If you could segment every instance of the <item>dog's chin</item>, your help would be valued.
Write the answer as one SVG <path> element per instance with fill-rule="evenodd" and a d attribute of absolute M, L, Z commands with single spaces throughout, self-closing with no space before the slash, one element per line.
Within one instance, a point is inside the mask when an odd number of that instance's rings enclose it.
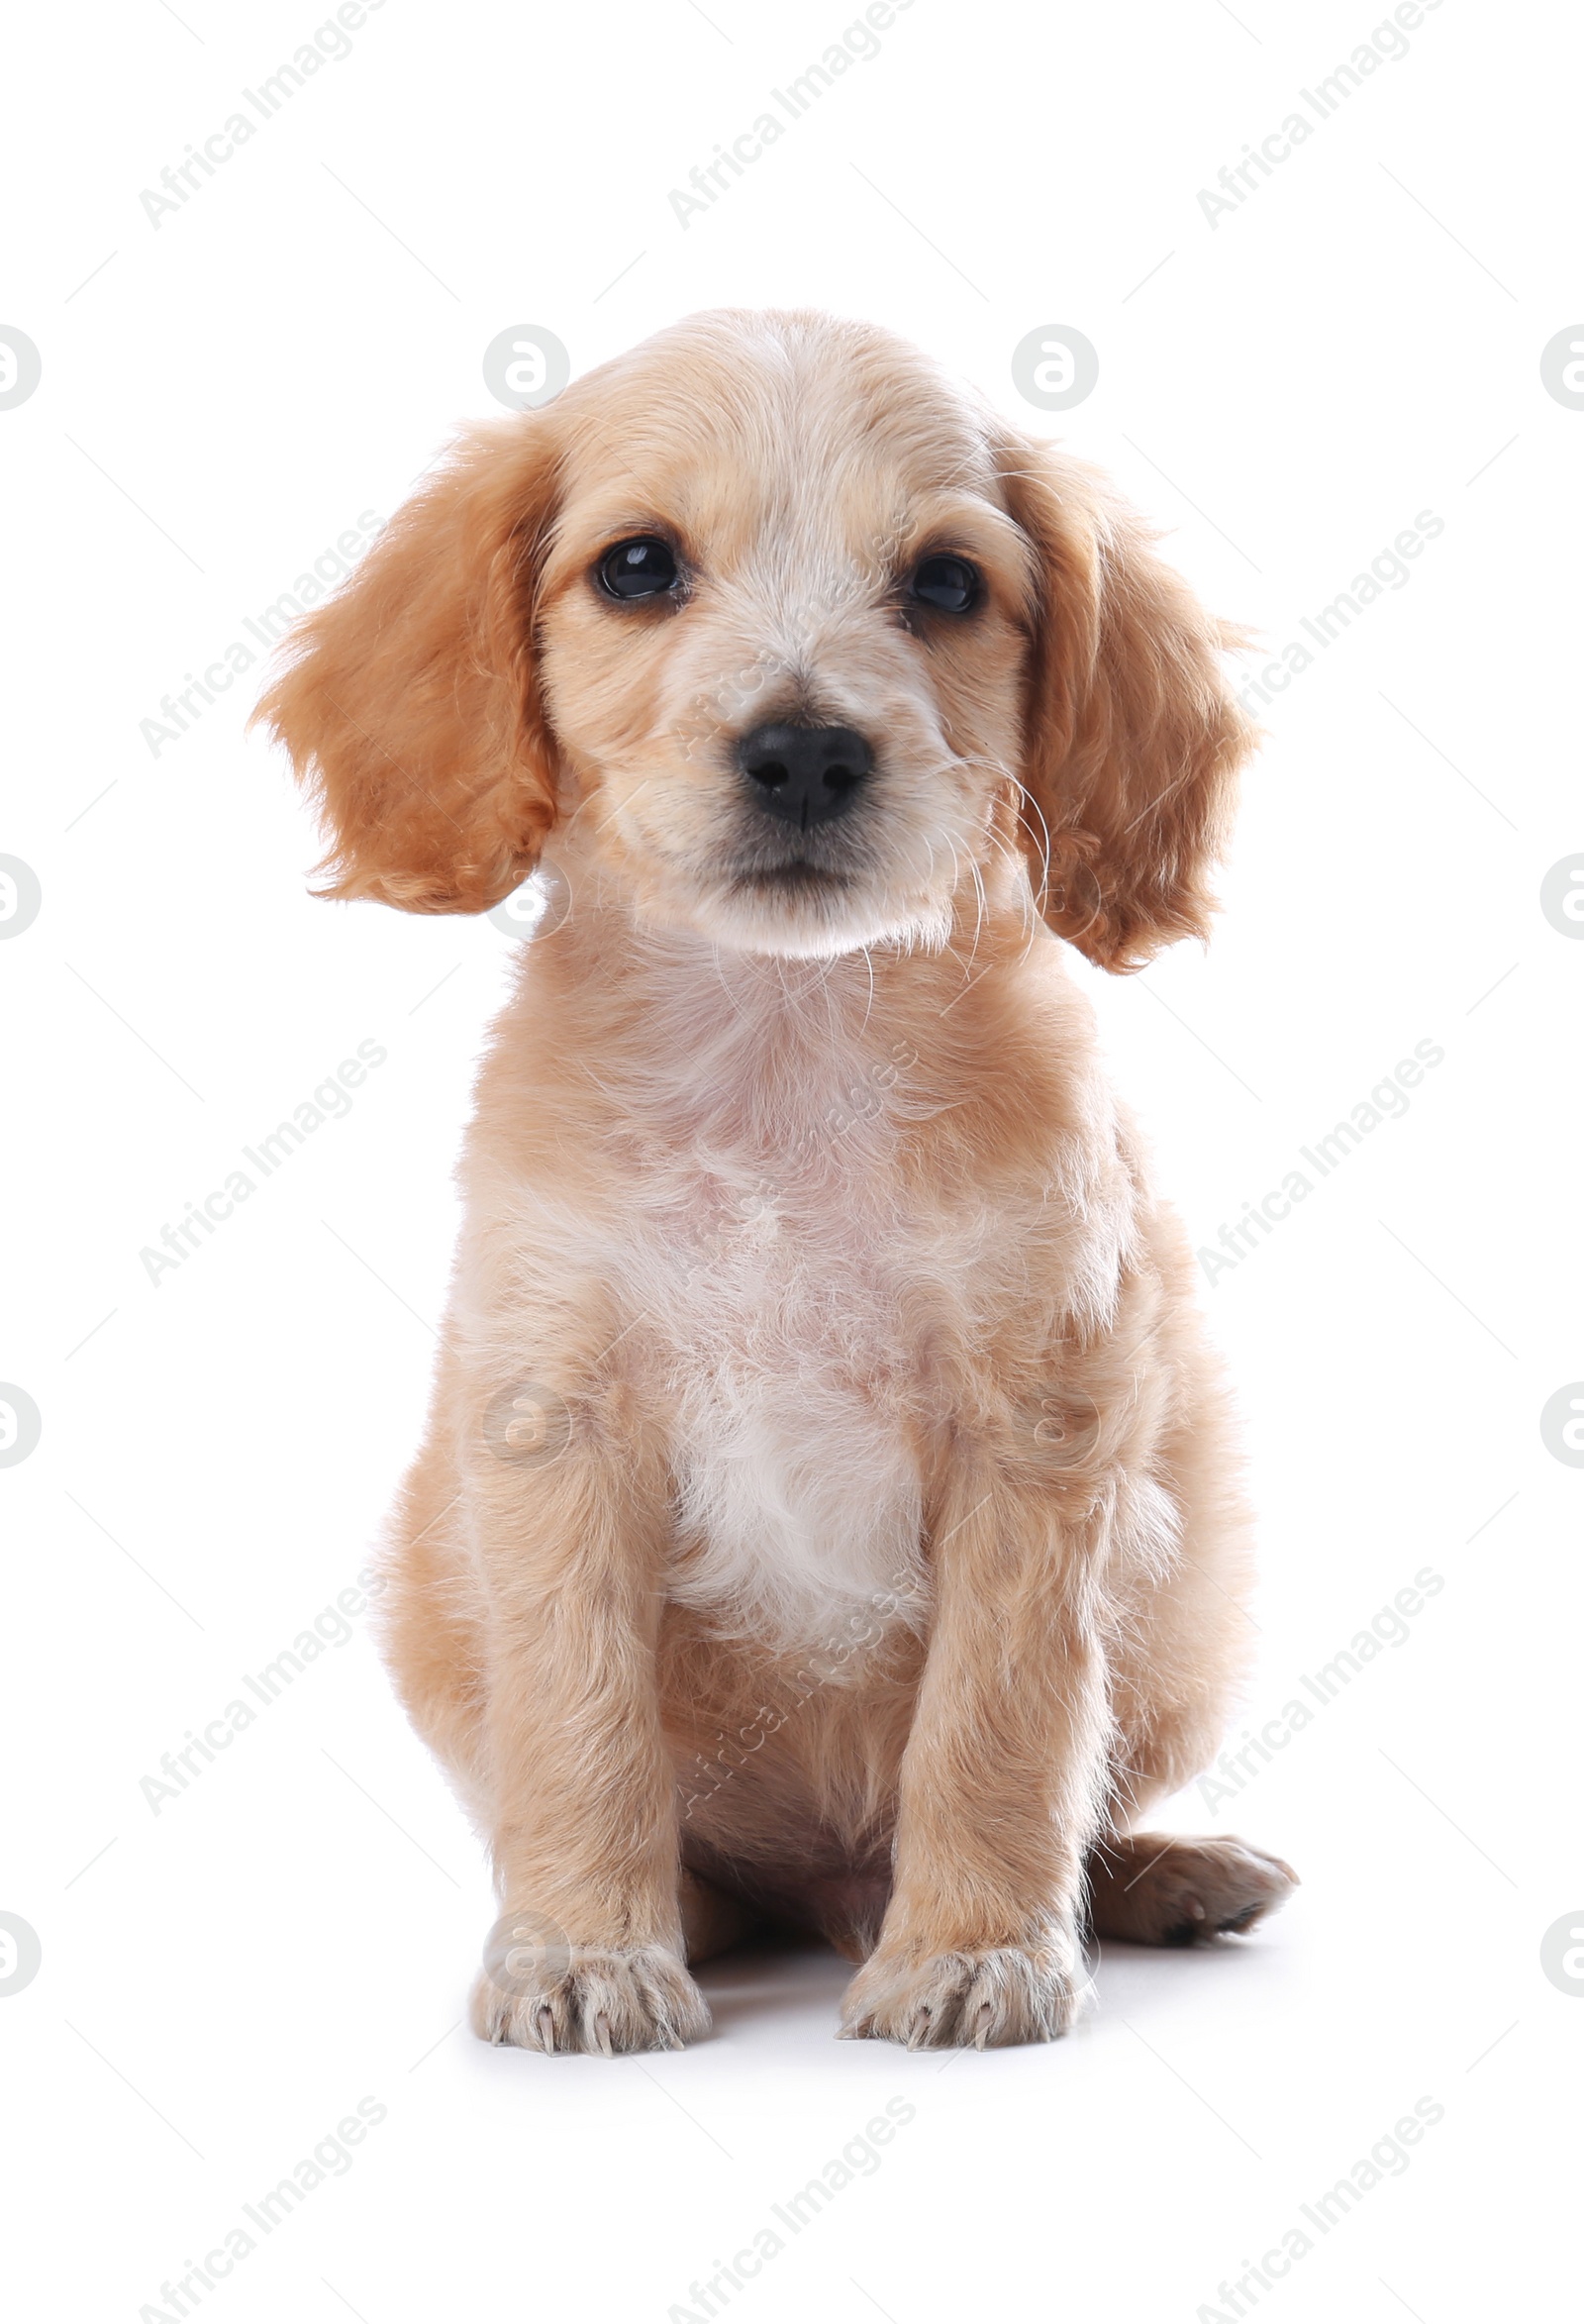
<path fill-rule="evenodd" d="M 951 917 L 947 901 L 916 896 L 904 899 L 879 892 L 873 879 L 797 859 L 773 866 L 740 869 L 701 886 L 690 899 L 687 918 L 711 941 L 738 951 L 794 959 L 833 959 L 882 946 L 938 951 L 949 938 Z"/>

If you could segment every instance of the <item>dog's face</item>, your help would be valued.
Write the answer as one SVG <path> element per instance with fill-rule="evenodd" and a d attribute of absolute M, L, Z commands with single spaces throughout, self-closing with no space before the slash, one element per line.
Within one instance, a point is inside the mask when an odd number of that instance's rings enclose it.
<path fill-rule="evenodd" d="M 824 334 L 679 335 L 635 357 L 561 415 L 566 444 L 555 532 L 539 584 L 541 682 L 550 721 L 603 857 L 619 865 L 638 908 L 752 949 L 808 954 L 945 936 L 955 895 L 1014 831 L 1008 778 L 1018 756 L 1031 556 L 1003 506 L 983 424 L 924 366 L 828 328 Z"/>
<path fill-rule="evenodd" d="M 1202 881 L 1245 736 L 1215 666 L 1219 632 L 1090 476 L 1006 429 L 912 351 L 877 330 L 798 313 L 699 317 L 580 380 L 546 411 L 476 432 L 447 469 L 401 513 L 343 595 L 305 623 L 263 710 L 319 789 L 337 840 L 338 887 L 425 910 L 487 908 L 522 880 L 557 824 L 556 854 L 611 877 L 635 912 L 742 948 L 802 956 L 946 939 L 958 911 L 1014 878 L 1059 930 L 1110 966 L 1130 965 L 1163 940 L 1203 925 Z"/>

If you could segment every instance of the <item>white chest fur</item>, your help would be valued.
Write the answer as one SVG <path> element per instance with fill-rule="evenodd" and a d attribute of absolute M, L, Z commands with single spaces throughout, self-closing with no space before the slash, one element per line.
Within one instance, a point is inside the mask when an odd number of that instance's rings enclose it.
<path fill-rule="evenodd" d="M 671 1590 L 720 1624 L 842 1665 L 902 1610 L 918 1608 L 920 1589 L 921 1479 L 907 1415 L 913 1385 L 907 1290 L 917 1258 L 904 1221 L 881 1222 L 851 1182 L 829 1189 L 840 1207 L 835 1217 L 811 1218 L 809 1194 L 762 1187 L 722 1200 L 717 1188 L 700 1187 L 695 1235 L 672 1236 L 660 1316 L 668 1351 L 678 1501 L 678 1555 Z"/>
<path fill-rule="evenodd" d="M 738 1006 L 676 1046 L 674 1068 L 649 1071 L 637 1105 L 643 1162 L 632 1215 L 612 1260 L 619 1302 L 659 1346 L 677 1498 L 676 1554 L 670 1591 L 720 1627 L 816 1660 L 833 1674 L 862 1662 L 861 1643 L 923 1610 L 922 1486 L 916 1443 L 920 1296 L 951 1266 L 936 1229 L 909 1215 L 896 1172 L 898 1130 L 912 1103 L 915 1057 L 906 1044 L 842 1033 L 820 1009 L 818 1037 L 789 1022 L 777 980 L 777 1014 L 766 1022 Z"/>

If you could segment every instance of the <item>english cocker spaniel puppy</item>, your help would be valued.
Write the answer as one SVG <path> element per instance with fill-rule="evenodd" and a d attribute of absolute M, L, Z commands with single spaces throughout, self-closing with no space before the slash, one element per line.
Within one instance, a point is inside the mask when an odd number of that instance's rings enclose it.
<path fill-rule="evenodd" d="M 1138 1134 L 1108 1088 L 1065 946 L 1118 972 L 1207 926 L 1207 886 L 1249 737 L 1217 662 L 1227 637 L 1092 473 L 1002 420 L 887 332 L 803 311 L 700 315 L 577 380 L 549 406 L 468 432 L 332 601 L 304 620 L 261 710 L 315 794 L 332 839 L 330 895 L 479 914 L 536 876 L 541 920 L 483 1063 L 461 1176 L 467 1205 L 428 1436 L 408 1475 L 388 1559 L 386 1649 L 403 1700 L 489 1838 L 502 1905 L 471 2005 L 482 2038 L 548 2052 L 674 2047 L 710 2024 L 688 1967 L 761 1921 L 817 1930 L 856 1963 L 841 2030 L 918 2045 L 1008 2044 L 1060 2035 L 1082 1997 L 1084 1931 L 1167 1946 L 1245 1927 L 1289 1891 L 1288 1868 L 1238 1842 L 1140 1832 L 1138 1820 L 1213 1759 L 1242 1659 L 1248 1534 L 1221 1380 L 1201 1335 L 1183 1233 L 1152 1192 Z"/>

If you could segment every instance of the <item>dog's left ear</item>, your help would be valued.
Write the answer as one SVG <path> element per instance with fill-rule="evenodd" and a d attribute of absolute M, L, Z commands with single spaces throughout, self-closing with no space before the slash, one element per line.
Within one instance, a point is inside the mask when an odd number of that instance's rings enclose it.
<path fill-rule="evenodd" d="M 1051 927 L 1099 964 L 1116 972 L 1137 969 L 1163 946 L 1184 935 L 1206 935 L 1212 902 L 1205 882 L 1229 833 L 1238 767 L 1252 746 L 1254 731 L 1229 694 L 1218 657 L 1241 641 L 1203 610 L 1184 581 L 1154 554 L 1148 530 L 1089 470 L 1034 439 L 1008 434 L 999 450 L 1007 509 L 1030 545 L 1032 562 L 1024 739 L 1022 825 L 1038 904 Z"/>

